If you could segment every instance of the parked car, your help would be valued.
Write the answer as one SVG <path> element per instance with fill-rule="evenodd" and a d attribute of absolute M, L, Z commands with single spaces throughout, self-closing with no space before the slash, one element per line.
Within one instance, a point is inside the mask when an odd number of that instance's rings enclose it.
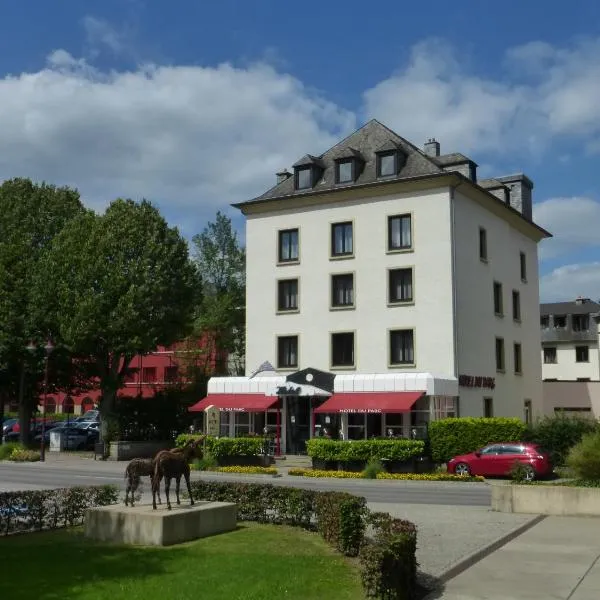
<path fill-rule="evenodd" d="M 99 422 L 100 414 L 99 410 L 88 410 L 82 415 L 72 420 L 74 422 L 85 422 L 92 421 Z"/>
<path fill-rule="evenodd" d="M 526 479 L 531 480 L 550 475 L 553 470 L 550 459 L 549 454 L 541 449 L 539 445 L 531 443 L 509 442 L 507 443 L 496 443 L 488 445 L 472 453 L 454 457 L 448 463 L 447 467 L 449 472 L 459 475 L 510 476 L 512 468 L 518 462 L 524 465 L 526 472 Z"/>
<path fill-rule="evenodd" d="M 11 432 L 12 432 L 14 425 L 18 423 L 18 419 L 12 418 L 8 418 L 3 421 L 2 426 L 2 435 L 5 435 Z"/>

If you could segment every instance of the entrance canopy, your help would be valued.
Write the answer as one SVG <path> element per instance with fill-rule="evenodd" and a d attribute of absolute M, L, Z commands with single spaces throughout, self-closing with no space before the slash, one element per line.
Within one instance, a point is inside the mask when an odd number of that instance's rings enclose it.
<path fill-rule="evenodd" d="M 315 409 L 314 413 L 400 413 L 409 412 L 416 401 L 425 394 L 423 391 L 408 392 L 395 392 L 345 392 L 336 393 L 319 407 Z"/>
<path fill-rule="evenodd" d="M 278 402 L 278 397 L 266 396 L 262 393 L 220 393 L 218 394 L 210 394 L 206 397 L 189 408 L 189 412 L 201 412 L 210 406 L 214 406 L 223 411 L 242 412 L 264 412 Z"/>

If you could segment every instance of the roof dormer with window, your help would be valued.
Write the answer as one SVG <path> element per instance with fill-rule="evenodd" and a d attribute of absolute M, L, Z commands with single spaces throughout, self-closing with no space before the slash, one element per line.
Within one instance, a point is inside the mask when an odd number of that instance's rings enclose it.
<path fill-rule="evenodd" d="M 348 146 L 343 153 L 335 159 L 335 184 L 348 184 L 355 183 L 360 175 L 364 167 L 365 161 L 360 152 Z"/>
<path fill-rule="evenodd" d="M 324 169 L 324 165 L 320 158 L 307 154 L 293 165 L 294 171 L 294 188 L 299 191 L 312 189 L 322 176 Z"/>
<path fill-rule="evenodd" d="M 379 147 L 376 151 L 376 172 L 378 180 L 390 177 L 396 177 L 406 162 L 406 154 L 400 146 L 391 140 L 389 140 Z"/>

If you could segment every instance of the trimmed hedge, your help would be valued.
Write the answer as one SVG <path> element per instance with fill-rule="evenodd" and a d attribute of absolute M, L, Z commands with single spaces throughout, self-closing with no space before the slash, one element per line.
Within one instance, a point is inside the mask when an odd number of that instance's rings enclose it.
<path fill-rule="evenodd" d="M 340 461 L 338 462 L 381 460 L 405 461 L 423 454 L 425 445 L 422 440 L 390 439 L 342 441 L 317 438 L 306 441 L 307 454 L 312 458 L 328 461 Z"/>
<path fill-rule="evenodd" d="M 268 484 L 195 481 L 191 485 L 194 498 L 200 500 L 235 502 L 238 508 L 238 519 L 265 523 L 284 524 L 317 531 L 333 547 L 347 556 L 359 556 L 362 582 L 367 597 L 389 600 L 408 600 L 414 597 L 416 589 L 416 526 L 410 522 L 396 519 L 385 513 L 371 513 L 366 507 L 366 499 L 342 492 L 322 492 Z M 367 525 L 373 529 L 373 538 L 366 537 Z"/>
<path fill-rule="evenodd" d="M 393 473 L 381 472 L 376 475 L 375 479 L 386 480 L 412 481 L 455 482 L 485 482 L 484 477 L 478 476 L 460 476 L 448 473 L 435 473 L 427 474 L 407 473 L 399 474 Z M 298 468 L 288 469 L 288 476 L 297 476 L 317 478 L 365 479 L 364 473 L 359 472 L 339 471 L 326 471 L 311 469 Z"/>
<path fill-rule="evenodd" d="M 217 438 L 205 436 L 205 451 L 217 459 L 225 457 L 238 456 L 256 456 L 263 453 L 264 445 L 264 439 L 261 437 L 235 437 L 237 438 L 223 437 Z M 176 447 L 183 447 L 187 441 L 201 439 L 203 436 L 196 434 L 180 434 L 176 439 Z"/>
<path fill-rule="evenodd" d="M 118 503 L 119 493 L 118 487 L 111 485 L 100 486 L 78 487 L 59 489 L 13 492 L 0 493 L 0 535 L 5 535 L 47 529 L 54 529 L 82 524 L 87 508 L 114 504 Z"/>
<path fill-rule="evenodd" d="M 472 452 L 488 444 L 495 442 L 521 441 L 525 438 L 526 426 L 519 418 L 486 418 L 464 417 L 462 418 L 449 418 L 431 422 L 429 426 L 429 439 L 432 457 L 435 462 L 446 462 L 454 456 Z"/>

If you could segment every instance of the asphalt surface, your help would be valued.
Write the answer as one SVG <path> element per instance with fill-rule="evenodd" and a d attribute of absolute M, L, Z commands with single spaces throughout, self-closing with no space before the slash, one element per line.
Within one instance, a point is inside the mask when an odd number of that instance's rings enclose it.
<path fill-rule="evenodd" d="M 391 481 L 313 479 L 285 476 L 277 477 L 213 474 L 193 472 L 192 479 L 205 479 L 225 481 L 254 481 L 326 491 L 345 491 L 364 496 L 368 502 L 410 504 L 430 504 L 456 506 L 490 506 L 491 492 L 487 484 L 477 483 Z M 63 461 L 50 458 L 44 463 L 28 463 L 24 464 L 0 462 L 0 492 L 33 489 L 55 488 L 88 485 L 114 484 L 125 490 L 124 476 L 126 463 L 95 461 L 93 459 L 75 458 Z M 149 491 L 149 482 L 143 489 Z"/>

